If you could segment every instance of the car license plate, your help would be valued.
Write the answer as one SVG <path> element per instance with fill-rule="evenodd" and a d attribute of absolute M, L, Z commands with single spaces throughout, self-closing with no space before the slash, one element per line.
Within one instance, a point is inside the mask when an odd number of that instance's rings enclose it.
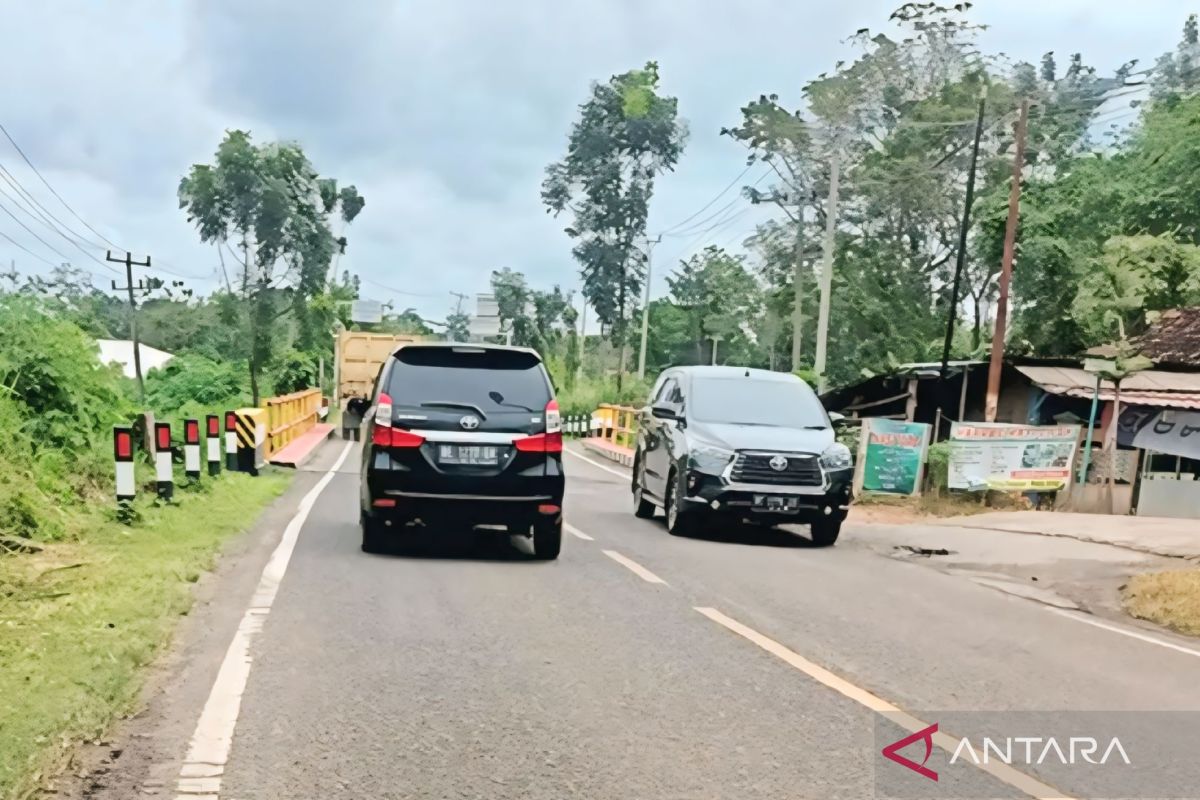
<path fill-rule="evenodd" d="M 783 496 L 759 495 L 755 495 L 754 500 L 754 507 L 756 510 L 775 511 L 794 511 L 799 509 L 799 498 Z"/>
<path fill-rule="evenodd" d="M 453 465 L 492 466 L 496 466 L 499 461 L 499 448 L 495 446 L 485 446 L 444 444 L 439 445 L 438 456 L 439 463 Z"/>

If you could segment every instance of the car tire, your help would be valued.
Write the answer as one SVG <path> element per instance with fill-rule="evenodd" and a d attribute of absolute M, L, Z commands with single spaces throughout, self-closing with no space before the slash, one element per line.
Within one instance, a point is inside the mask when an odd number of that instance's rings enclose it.
<path fill-rule="evenodd" d="M 640 456 L 635 463 L 632 488 L 634 505 L 634 513 L 637 518 L 646 519 L 653 519 L 656 509 L 655 504 L 645 497 L 644 486 L 644 464 L 643 466 Z"/>
<path fill-rule="evenodd" d="M 562 532 L 562 521 L 560 517 L 540 519 L 533 524 L 533 549 L 535 557 L 539 560 L 556 560 L 561 552 Z"/>
<path fill-rule="evenodd" d="M 364 513 L 360 513 L 360 524 L 362 537 L 361 550 L 366 553 L 376 553 L 383 552 L 385 548 L 385 529 L 381 522 L 373 519 Z"/>
<path fill-rule="evenodd" d="M 685 509 L 678 495 L 677 481 L 673 472 L 667 479 L 667 495 L 665 500 L 667 531 L 673 535 L 678 536 L 690 536 L 695 534 L 698 529 L 698 516 L 696 512 Z"/>
<path fill-rule="evenodd" d="M 842 523 L 841 520 L 820 520 L 810 524 L 810 536 L 815 547 L 829 547 L 835 544 L 839 536 Z"/>

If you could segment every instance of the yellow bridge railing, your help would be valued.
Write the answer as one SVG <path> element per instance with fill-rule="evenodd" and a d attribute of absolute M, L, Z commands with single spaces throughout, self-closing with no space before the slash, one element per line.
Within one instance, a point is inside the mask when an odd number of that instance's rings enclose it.
<path fill-rule="evenodd" d="M 266 444 L 266 456 L 268 460 L 276 453 L 296 438 L 309 430 L 317 423 L 322 400 L 320 390 L 314 388 L 282 396 L 267 398 L 262 402 L 262 407 L 266 414 L 267 439 Z"/>
<path fill-rule="evenodd" d="M 639 410 L 633 407 L 610 404 L 600 404 L 595 414 L 601 423 L 600 435 L 613 445 L 629 448 L 633 448 L 636 442 L 637 428 L 637 421 Z"/>

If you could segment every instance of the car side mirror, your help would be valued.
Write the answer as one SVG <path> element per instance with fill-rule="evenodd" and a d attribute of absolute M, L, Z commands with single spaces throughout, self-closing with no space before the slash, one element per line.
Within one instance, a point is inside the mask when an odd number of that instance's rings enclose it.
<path fill-rule="evenodd" d="M 651 415 L 658 419 L 678 421 L 680 417 L 676 409 L 671 405 L 664 403 L 656 404 L 651 407 Z"/>
<path fill-rule="evenodd" d="M 844 422 L 846 418 L 845 415 L 838 412 L 828 412 L 828 416 L 832 425 L 836 426 Z"/>

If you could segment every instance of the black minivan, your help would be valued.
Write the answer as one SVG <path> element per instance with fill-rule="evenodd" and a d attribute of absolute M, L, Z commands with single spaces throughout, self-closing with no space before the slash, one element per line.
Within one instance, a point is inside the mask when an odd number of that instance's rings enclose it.
<path fill-rule="evenodd" d="M 500 526 L 507 532 L 531 537 L 536 557 L 555 560 L 560 553 L 564 484 L 560 415 L 549 376 L 537 352 L 524 348 L 456 343 L 421 343 L 401 345 L 382 367 L 365 421 L 360 507 L 363 551 L 378 551 L 413 527 L 464 526 Z"/>
<path fill-rule="evenodd" d="M 836 441 L 832 422 L 812 388 L 792 374 L 740 367 L 693 366 L 672 368 L 662 372 L 651 393 L 650 403 L 641 416 L 633 465 L 632 486 L 635 515 L 649 519 L 658 507 L 664 508 L 668 530 L 675 535 L 695 532 L 707 522 L 748 520 L 763 524 L 794 523 L 809 524 L 812 540 L 818 547 L 835 544 L 851 502 L 853 461 L 850 449 Z"/>

